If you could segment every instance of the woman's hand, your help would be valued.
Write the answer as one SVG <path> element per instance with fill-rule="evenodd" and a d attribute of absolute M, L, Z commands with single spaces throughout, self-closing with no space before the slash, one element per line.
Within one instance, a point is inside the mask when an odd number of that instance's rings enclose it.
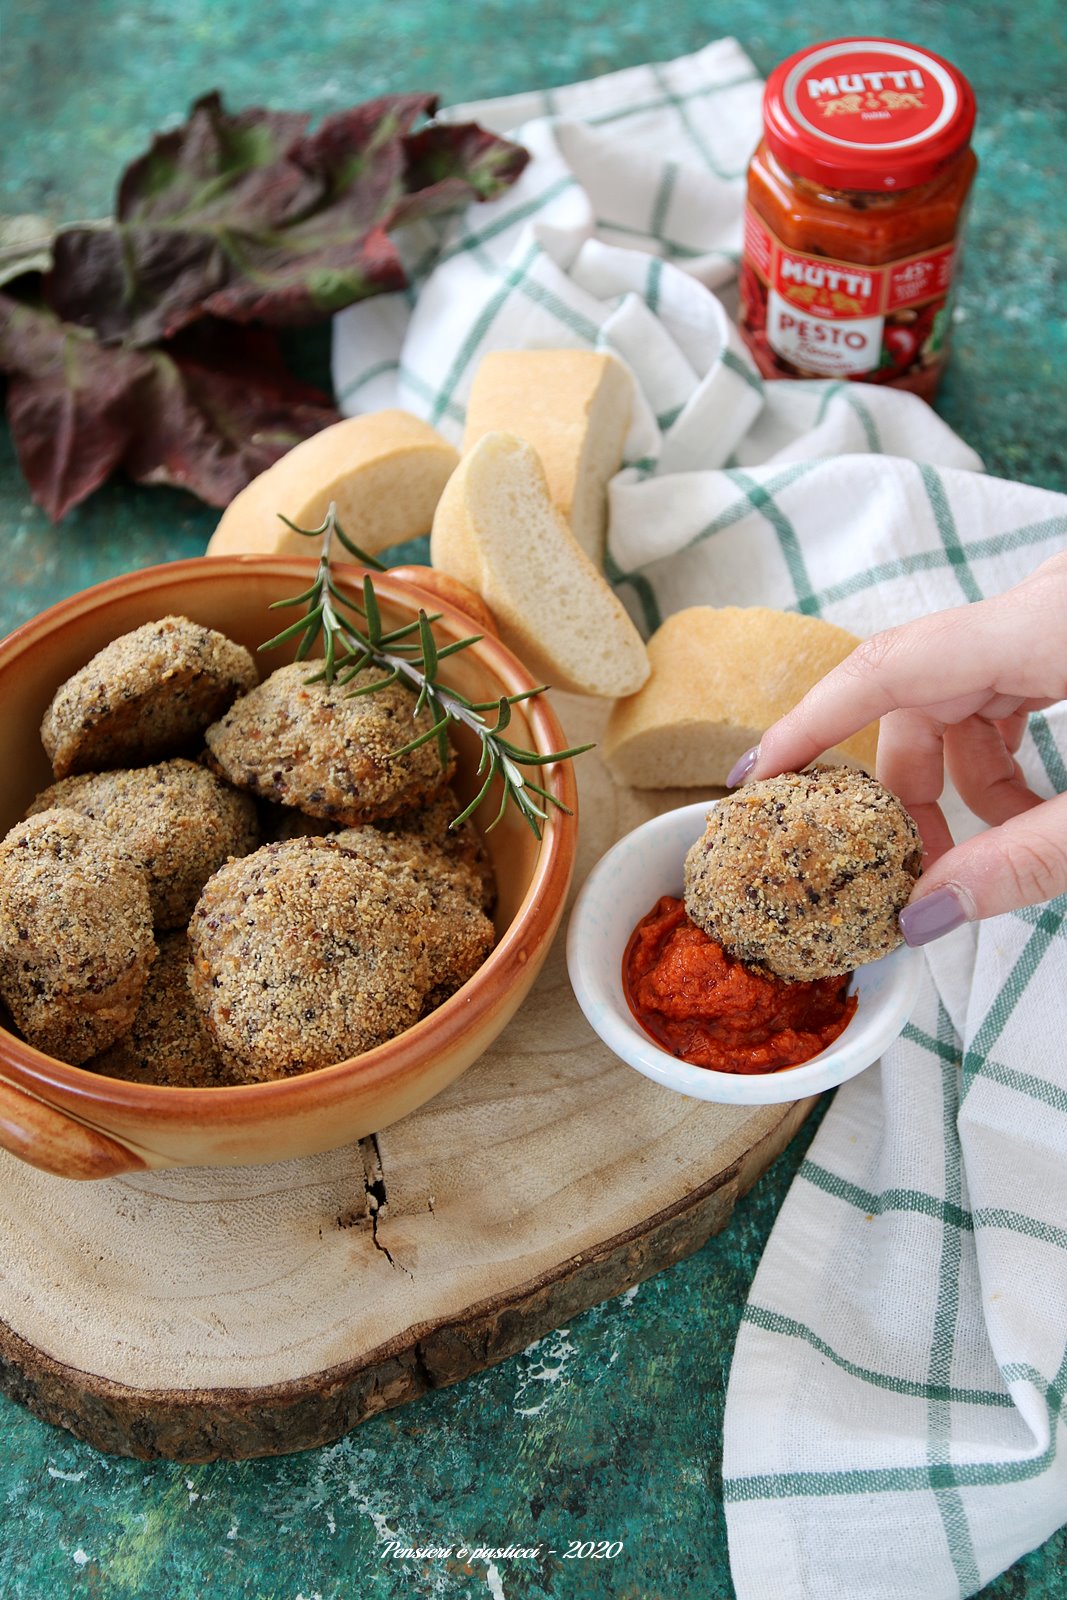
<path fill-rule="evenodd" d="M 1067 697 L 1067 552 L 1045 562 L 1030 577 L 997 598 L 934 614 L 870 638 L 828 674 L 736 764 L 730 783 L 796 770 L 881 716 L 877 773 L 914 816 L 925 844 L 924 872 L 899 920 L 907 943 L 921 945 L 964 922 L 1045 900 L 1067 890 L 1067 793 L 1046 801 L 1027 788 L 1015 757 L 1029 714 Z M 965 803 L 991 827 L 971 840 L 954 847 L 939 801 L 946 769 Z"/>

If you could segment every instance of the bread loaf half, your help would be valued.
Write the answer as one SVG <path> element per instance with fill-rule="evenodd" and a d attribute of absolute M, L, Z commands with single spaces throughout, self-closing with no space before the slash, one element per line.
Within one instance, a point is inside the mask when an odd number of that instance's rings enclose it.
<path fill-rule="evenodd" d="M 560 689 L 609 697 L 633 694 L 649 676 L 646 648 L 620 601 L 580 547 L 553 506 L 539 457 L 527 442 L 505 433 L 489 433 L 466 455 L 444 491 L 435 516 L 431 538 L 431 563 L 474 589 L 491 608 L 502 640 L 522 659 L 533 674 Z"/>
<path fill-rule="evenodd" d="M 243 553 L 271 554 L 314 553 L 311 543 L 290 531 L 279 518 L 279 512 L 304 529 L 320 526 L 332 500 L 342 529 L 370 555 L 428 532 L 441 491 L 459 459 L 458 453 L 433 428 L 405 411 L 391 410 L 346 419 L 301 442 L 248 485 L 227 507 L 207 547 L 207 555 Z"/>
<path fill-rule="evenodd" d="M 618 702 L 612 710 L 600 751 L 617 783 L 640 788 L 723 786 L 736 760 L 761 738 L 763 731 L 794 705 L 826 673 L 846 658 L 860 641 L 845 630 L 817 618 L 758 607 L 692 607 L 671 615 L 648 641 L 651 676 L 640 692 Z M 878 728 L 873 723 L 843 743 L 836 754 L 873 772 Z"/>
<path fill-rule="evenodd" d="M 632 380 L 627 369 L 612 356 L 586 349 L 497 351 L 486 355 L 478 368 L 468 401 L 464 448 L 467 452 L 488 432 L 506 432 L 527 440 L 540 457 L 553 503 L 594 565 L 602 566 L 607 513 L 606 485 L 619 468 L 632 408 Z"/>

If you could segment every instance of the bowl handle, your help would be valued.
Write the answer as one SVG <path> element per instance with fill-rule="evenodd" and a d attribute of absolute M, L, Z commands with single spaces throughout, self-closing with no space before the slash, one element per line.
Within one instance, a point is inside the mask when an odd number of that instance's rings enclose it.
<path fill-rule="evenodd" d="M 75 1179 L 96 1179 L 144 1169 L 146 1165 L 143 1159 L 117 1140 L 78 1121 L 8 1082 L 0 1080 L 0 1147 L 29 1164 L 59 1176 Z"/>

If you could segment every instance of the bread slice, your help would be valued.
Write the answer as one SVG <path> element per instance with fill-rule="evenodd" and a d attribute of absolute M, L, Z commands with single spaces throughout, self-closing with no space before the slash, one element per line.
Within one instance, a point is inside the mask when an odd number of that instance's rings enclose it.
<path fill-rule="evenodd" d="M 736 760 L 819 679 L 848 656 L 860 641 L 849 632 L 817 618 L 758 607 L 696 607 L 672 614 L 647 643 L 652 672 L 646 686 L 613 707 L 600 751 L 617 783 L 648 788 L 723 786 Z M 871 724 L 841 745 L 836 755 L 874 772 L 878 724 Z"/>
<path fill-rule="evenodd" d="M 301 442 L 248 485 L 227 507 L 207 547 L 207 555 L 242 553 L 272 554 L 313 554 L 313 545 L 286 527 L 277 514 L 282 513 L 301 528 L 320 526 L 332 501 L 336 503 L 339 523 L 356 544 L 371 554 L 428 532 L 440 493 L 459 460 L 458 452 L 427 424 L 399 409 L 348 418 Z"/>
<path fill-rule="evenodd" d="M 534 674 L 557 688 L 609 697 L 633 694 L 649 676 L 646 648 L 620 601 L 580 547 L 551 503 L 544 472 L 535 450 L 523 440 L 504 433 L 489 433 L 466 455 L 444 491 L 435 516 L 431 538 L 432 565 L 462 581 L 482 596 L 496 619 L 500 636 Z"/>
<path fill-rule="evenodd" d="M 541 457 L 551 500 L 594 565 L 602 566 L 607 515 L 606 483 L 619 469 L 632 408 L 633 386 L 629 372 L 615 357 L 587 349 L 496 351 L 485 356 L 478 368 L 467 404 L 464 452 L 469 451 L 487 432 L 506 432 L 526 440 Z"/>

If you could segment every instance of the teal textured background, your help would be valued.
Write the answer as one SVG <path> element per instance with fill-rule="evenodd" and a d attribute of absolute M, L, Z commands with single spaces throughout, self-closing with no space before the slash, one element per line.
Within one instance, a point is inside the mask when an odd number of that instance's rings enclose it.
<path fill-rule="evenodd" d="M 0 1400 L 0 1594 L 4 1597 L 246 1597 L 505 1600 L 730 1600 L 730 1586 L 719 1484 L 723 1394 L 738 1317 L 766 1238 L 812 1125 L 700 1253 L 484 1375 L 367 1423 L 334 1447 L 277 1461 L 192 1468 L 111 1460 Z M 908 38 L 945 54 L 968 73 L 978 93 L 980 170 L 960 291 L 953 362 L 938 408 L 998 473 L 1066 491 L 1067 299 L 1061 270 L 1067 243 L 1064 9 L 1052 0 L 1035 0 L 1020 14 L 1011 5 L 826 0 L 819 10 L 761 0 L 607 3 L 516 0 L 365 0 L 358 6 L 273 0 L 6 0 L 0 81 L 0 211 L 41 211 L 60 221 L 95 216 L 107 209 L 119 171 L 156 129 L 183 117 L 191 99 L 218 85 L 233 106 L 257 102 L 324 113 L 387 89 L 436 89 L 447 102 L 561 83 L 646 60 L 667 59 L 733 32 L 763 71 L 811 39 L 868 31 Z M 110 484 L 54 530 L 30 502 L 6 438 L 0 446 L 0 632 L 70 592 L 129 568 L 200 553 L 216 517 L 184 494 Z M 614 1561 L 501 1561 L 492 1584 L 484 1562 L 398 1564 L 381 1554 L 392 1537 L 404 1543 L 541 1544 L 564 1550 L 569 1539 L 623 1540 Z M 1067 1539 L 1062 1532 L 983 1591 L 986 1600 L 1067 1598 Z M 323 371 L 324 339 L 300 340 L 301 364 Z"/>

